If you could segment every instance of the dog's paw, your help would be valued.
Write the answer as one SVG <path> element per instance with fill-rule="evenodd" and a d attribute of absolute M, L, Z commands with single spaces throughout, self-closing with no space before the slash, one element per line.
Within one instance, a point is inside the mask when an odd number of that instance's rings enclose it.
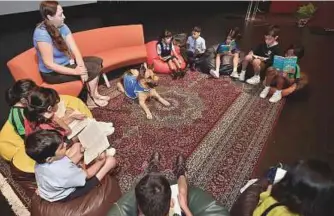
<path fill-rule="evenodd" d="M 171 102 L 166 101 L 164 101 L 163 105 L 168 106 L 172 105 L 169 103 Z"/>
<path fill-rule="evenodd" d="M 150 113 L 146 115 L 147 119 L 151 120 L 152 118 L 153 120 L 153 117 L 151 113 Z"/>

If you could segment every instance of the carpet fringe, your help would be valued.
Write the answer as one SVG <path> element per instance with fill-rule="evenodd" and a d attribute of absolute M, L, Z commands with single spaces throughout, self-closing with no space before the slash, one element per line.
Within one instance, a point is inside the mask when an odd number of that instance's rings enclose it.
<path fill-rule="evenodd" d="M 7 200 L 12 209 L 17 216 L 29 216 L 31 215 L 27 208 L 24 205 L 19 198 L 15 193 L 11 187 L 6 180 L 6 179 L 0 172 L 0 189 L 2 193 Z"/>

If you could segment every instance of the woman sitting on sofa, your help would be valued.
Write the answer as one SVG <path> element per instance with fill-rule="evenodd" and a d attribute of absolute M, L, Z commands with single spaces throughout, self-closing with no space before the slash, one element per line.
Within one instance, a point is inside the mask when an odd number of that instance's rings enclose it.
<path fill-rule="evenodd" d="M 64 22 L 65 17 L 62 8 L 57 1 L 43 1 L 40 5 L 40 12 L 43 20 L 36 28 L 33 35 L 33 44 L 36 49 L 38 58 L 38 64 L 41 75 L 44 81 L 51 84 L 56 84 L 78 80 L 80 80 L 84 83 L 87 83 L 90 98 L 87 102 L 88 107 L 94 107 L 98 106 L 103 107 L 107 105 L 111 97 L 100 95 L 97 89 L 98 85 L 99 77 L 102 64 L 102 59 L 95 57 L 85 57 L 83 58 L 75 42 L 70 30 Z"/>

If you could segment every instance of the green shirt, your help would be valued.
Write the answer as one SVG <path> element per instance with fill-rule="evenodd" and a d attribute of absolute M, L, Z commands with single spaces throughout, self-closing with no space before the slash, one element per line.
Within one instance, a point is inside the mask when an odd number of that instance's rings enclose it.
<path fill-rule="evenodd" d="M 298 64 L 297 64 L 295 69 L 295 73 L 291 74 L 293 73 L 288 73 L 288 78 L 291 79 L 300 79 L 300 75 L 301 77 L 300 72 L 300 68 Z"/>
<path fill-rule="evenodd" d="M 25 119 L 23 111 L 24 111 L 24 107 L 20 107 L 14 106 L 10 109 L 9 119 L 8 117 L 9 122 L 13 125 L 14 129 L 18 135 L 20 135 L 24 140 L 25 135 L 25 131 L 24 120 Z"/>

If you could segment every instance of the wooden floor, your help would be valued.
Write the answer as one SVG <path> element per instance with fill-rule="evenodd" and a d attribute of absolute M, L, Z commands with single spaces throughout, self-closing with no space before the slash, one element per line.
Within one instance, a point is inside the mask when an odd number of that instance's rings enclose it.
<path fill-rule="evenodd" d="M 263 39 L 263 32 L 269 23 L 281 25 L 280 45 L 283 49 L 291 43 L 302 43 L 306 49 L 306 53 L 301 62 L 301 69 L 309 76 L 309 87 L 305 90 L 288 98 L 285 106 L 270 138 L 256 170 L 254 174 L 261 174 L 267 167 L 280 162 L 290 163 L 299 159 L 316 158 L 322 159 L 334 166 L 334 144 L 331 139 L 334 131 L 334 111 L 333 83 L 334 77 L 332 63 L 333 59 L 334 36 L 315 35 L 310 33 L 308 28 L 296 28 L 294 17 L 277 15 L 259 16 L 260 20 L 245 26 L 243 18 L 248 5 L 244 2 L 199 2 L 193 3 L 147 2 L 143 3 L 137 2 L 129 2 L 111 3 L 105 2 L 101 4 L 71 8 L 65 8 L 66 21 L 73 32 L 113 25 L 140 23 L 144 25 L 146 41 L 154 39 L 158 36 L 162 29 L 167 28 L 175 33 L 190 32 L 194 24 L 202 27 L 202 34 L 206 41 L 208 46 L 221 42 L 224 38 L 224 34 L 228 27 L 239 26 L 244 30 L 241 48 L 246 52 Z M 14 82 L 5 64 L 9 59 L 32 46 L 32 34 L 35 24 L 40 20 L 37 12 L 18 15 L 0 17 L 0 23 L 2 27 L 0 34 L 0 92 L 4 92 Z M 1 96 L 0 103 L 2 115 L 0 115 L 0 126 L 7 118 L 8 108 Z M 0 208 L 9 211 L 4 215 L 11 215 L 9 207 L 0 194 Z M 173 15 L 167 13 L 172 4 L 178 4 Z M 148 8 L 148 6 L 154 7 L 154 10 Z M 186 11 L 185 6 L 190 6 Z"/>

